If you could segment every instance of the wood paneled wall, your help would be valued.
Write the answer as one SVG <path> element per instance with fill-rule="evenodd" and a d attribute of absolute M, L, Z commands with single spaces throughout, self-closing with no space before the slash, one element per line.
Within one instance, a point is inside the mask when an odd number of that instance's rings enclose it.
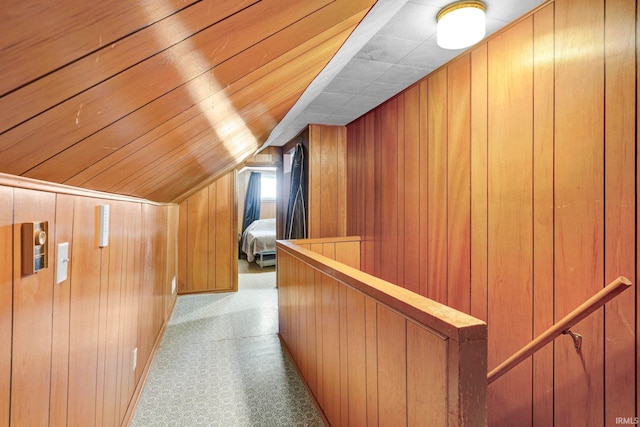
<path fill-rule="evenodd" d="M 238 239 L 236 233 L 236 213 L 235 172 L 230 172 L 180 203 L 178 250 L 179 268 L 178 293 L 190 293 L 220 291 L 237 291 L 237 271 Z"/>
<path fill-rule="evenodd" d="M 344 126 L 310 125 L 308 129 L 309 137 L 309 147 L 308 154 L 309 158 L 308 219 L 308 238 L 337 237 L 346 235 L 346 130 Z"/>
<path fill-rule="evenodd" d="M 33 182 L 2 175 L 0 185 L 0 279 L 0 426 L 79 426 L 89 425 L 117 426 L 127 423 L 133 413 L 133 406 L 139 393 L 161 333 L 175 301 L 175 295 L 171 295 L 171 281 L 177 272 L 177 206 L 150 204 L 146 202 Z M 35 221 L 49 221 L 49 267 L 35 274 L 23 275 L 21 268 L 21 224 Z M 97 238 L 98 207 L 101 203 L 110 205 L 109 245 L 99 249 Z M 55 285 L 57 243 L 69 242 L 68 279 Z M 137 367 L 133 369 L 133 352 L 137 347 Z"/>
<path fill-rule="evenodd" d="M 490 370 L 620 274 L 634 281 L 638 262 L 636 195 L 640 178 L 637 157 L 637 9 L 634 1 L 592 0 L 554 0 L 465 53 L 347 127 L 348 233 L 362 235 L 362 269 L 489 322 L 488 362 Z M 638 296 L 623 295 L 573 328 L 584 337 L 583 348 L 577 353 L 570 339 L 560 338 L 489 387 L 489 424 L 494 426 L 521 425 L 615 425 L 616 417 L 632 417 L 638 414 L 638 312 Z"/>
<path fill-rule="evenodd" d="M 297 241 L 278 244 L 278 272 L 280 333 L 309 388 L 331 426 L 364 425 L 397 426 L 486 426 L 486 326 L 483 322 L 425 299 L 345 265 L 357 266 L 359 262 L 359 239 L 344 238 Z"/>

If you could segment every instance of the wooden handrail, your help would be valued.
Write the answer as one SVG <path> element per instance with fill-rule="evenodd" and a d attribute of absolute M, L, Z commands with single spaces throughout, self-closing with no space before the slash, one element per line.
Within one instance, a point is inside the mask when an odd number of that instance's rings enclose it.
<path fill-rule="evenodd" d="M 488 373 L 487 378 L 488 384 L 490 384 L 541 348 L 556 338 L 593 312 L 625 290 L 630 287 L 632 283 L 626 278 L 621 276 L 616 279 L 596 294 L 541 334 L 494 369 Z"/>

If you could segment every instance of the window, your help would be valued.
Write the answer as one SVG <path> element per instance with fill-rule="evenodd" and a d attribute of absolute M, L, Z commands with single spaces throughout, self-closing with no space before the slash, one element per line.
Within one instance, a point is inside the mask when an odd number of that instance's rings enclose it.
<path fill-rule="evenodd" d="M 263 173 L 261 177 L 261 200 L 276 200 L 276 179 L 275 175 L 266 175 Z"/>

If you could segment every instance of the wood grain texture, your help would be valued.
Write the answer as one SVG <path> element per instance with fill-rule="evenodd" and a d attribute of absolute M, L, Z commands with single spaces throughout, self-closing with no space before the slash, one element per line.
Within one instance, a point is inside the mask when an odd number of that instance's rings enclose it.
<path fill-rule="evenodd" d="M 533 189 L 532 172 L 533 157 L 532 142 L 533 135 L 532 122 L 533 65 L 532 60 L 532 18 L 530 18 L 520 23 L 509 32 L 492 39 L 488 45 L 488 91 L 491 95 L 488 101 L 488 138 L 490 142 L 488 149 L 488 234 L 491 239 L 488 249 L 489 296 L 488 309 L 488 324 L 492 325 L 488 351 L 488 362 L 490 369 L 533 339 L 530 330 L 532 311 L 532 259 L 533 233 L 531 224 L 532 212 L 531 202 Z M 531 419 L 531 361 L 529 360 L 503 378 L 501 383 L 489 388 L 489 423 L 504 423 L 512 417 L 519 419 Z M 515 412 L 507 412 L 500 409 L 507 406 Z"/>
<path fill-rule="evenodd" d="M 179 214 L 178 237 L 178 273 L 177 277 L 178 283 L 178 292 L 181 293 L 187 291 L 188 287 L 188 271 L 187 267 L 188 253 L 188 215 L 188 198 L 179 204 Z"/>
<path fill-rule="evenodd" d="M 0 216 L 0 258 L 0 264 L 9 268 L 0 268 L 0 396 L 5 396 L 0 402 L 0 426 L 8 427 L 10 420 L 11 367 L 12 314 L 13 282 L 13 209 L 0 209 Z M 13 189 L 8 187 L 0 186 L 0 202 L 2 206 L 13 206 Z"/>
<path fill-rule="evenodd" d="M 378 305 L 377 310 L 378 351 L 377 355 L 378 365 L 378 412 L 380 425 L 402 425 L 407 423 L 407 376 L 406 319 L 382 305 Z"/>
<path fill-rule="evenodd" d="M 471 199 L 470 195 L 471 179 L 471 77 L 471 63 L 469 55 L 464 55 L 448 67 L 447 103 L 449 110 L 447 116 L 448 120 L 447 191 L 447 260 L 447 305 L 469 314 L 471 307 L 471 252 L 470 237 L 471 229 Z"/>
<path fill-rule="evenodd" d="M 0 108 L 8 111 L 0 120 L 0 170 L 30 177 L 166 201 L 179 201 L 228 172 L 253 154 L 321 69 L 325 66 L 374 3 L 370 0 L 346 1 L 315 0 L 307 2 L 265 0 L 169 2 L 160 6 L 145 1 L 130 5 L 114 0 L 91 9 L 75 0 L 66 0 L 58 5 L 39 7 L 31 0 L 16 6 L 0 18 L 7 37 L 3 42 L 1 67 L 4 78 L 0 94 Z M 45 31 L 36 32 L 22 28 L 24 22 L 45 22 Z M 343 213 L 347 206 L 340 204 L 337 209 Z"/>
<path fill-rule="evenodd" d="M 604 152 L 602 144 L 604 137 L 604 41 L 604 3 L 600 1 L 578 2 L 568 0 L 555 4 L 555 50 L 556 54 L 555 73 L 555 218 L 556 233 L 554 243 L 556 248 L 555 265 L 555 317 L 559 319 L 603 287 L 605 251 L 604 228 Z M 595 338 L 583 344 L 578 354 L 569 342 L 557 342 L 555 348 L 555 385 L 554 420 L 557 425 L 570 424 L 601 424 L 604 420 L 604 350 L 602 337 L 604 332 L 603 313 L 599 310 L 574 328 L 578 332 Z M 563 398 L 570 390 L 571 398 Z M 582 155 L 576 156 L 577 149 Z"/>
<path fill-rule="evenodd" d="M 237 258 L 238 244 L 236 232 L 237 221 L 235 172 L 231 172 L 223 176 L 203 189 L 193 194 L 180 205 L 180 221 L 178 243 L 179 265 L 184 265 L 184 270 L 178 270 L 179 275 L 186 285 L 178 288 L 179 293 L 223 291 L 237 291 Z M 166 280 L 170 282 L 174 274 L 166 273 Z M 186 225 L 182 222 L 186 216 Z"/>
<path fill-rule="evenodd" d="M 447 304 L 447 274 L 448 270 L 447 255 L 448 251 L 447 240 L 447 167 L 448 163 L 447 130 L 447 70 L 443 69 L 431 75 L 427 80 L 428 89 L 427 94 L 428 103 L 427 120 L 429 124 L 428 131 L 428 161 L 427 165 L 428 175 L 427 185 L 428 199 L 434 201 L 427 204 L 427 225 L 428 229 L 427 242 L 427 292 L 426 296 L 439 302 Z"/>
<path fill-rule="evenodd" d="M 177 234 L 177 222 L 170 226 L 166 218 L 169 207 L 146 203 L 145 222 L 163 231 L 159 234 L 142 232 L 142 203 L 131 200 L 99 198 L 77 189 L 58 188 L 61 192 L 45 191 L 37 184 L 30 188 L 31 182 L 15 179 L 16 187 L 0 186 L 0 194 L 5 208 L 0 216 L 0 247 L 7 247 L 12 263 L 19 263 L 21 256 L 20 239 L 13 239 L 23 222 L 49 220 L 49 267 L 33 275 L 23 275 L 20 266 L 1 270 L 12 276 L 8 279 L 2 275 L 5 293 L 14 282 L 18 291 L 14 297 L 14 326 L 8 321 L 9 330 L 0 329 L 0 338 L 10 340 L 0 358 L 2 425 L 9 425 L 9 406 L 11 406 L 11 425 L 123 425 L 127 413 L 132 414 L 136 390 L 141 391 L 142 387 L 132 368 L 133 349 L 139 346 L 138 365 L 148 366 L 152 349 L 144 347 L 151 341 L 151 346 L 160 344 L 155 338 L 166 320 L 163 291 L 164 277 L 170 270 L 167 254 L 171 253 L 175 264 L 177 255 L 163 236 Z M 99 248 L 96 240 L 97 206 L 106 203 L 111 207 L 110 242 L 107 247 Z M 69 242 L 69 267 L 67 279 L 59 284 L 54 283 L 57 243 Z M 158 250 L 157 261 L 148 263 L 141 255 L 143 233 L 151 237 L 150 246 Z M 11 313 L 11 296 L 8 307 L 2 306 L 2 316 Z M 147 278 L 155 284 L 150 287 L 140 286 Z M 149 328 L 138 335 L 139 323 Z M 144 273 L 148 265 L 158 273 Z M 153 336 L 145 337 L 147 330 Z"/>
<path fill-rule="evenodd" d="M 69 343 L 69 377 L 68 416 L 67 423 L 76 427 L 96 418 L 96 411 L 98 340 L 100 303 L 99 302 L 101 281 L 102 250 L 96 246 L 95 234 L 97 201 L 78 197 L 75 204 L 73 244 L 74 252 L 70 273 L 72 283 L 81 283 L 71 287 Z"/>
<path fill-rule="evenodd" d="M 208 266 L 211 261 L 209 254 L 210 241 L 209 214 L 210 210 L 209 203 L 209 193 L 207 189 L 191 196 L 187 201 L 188 212 L 187 213 L 187 272 L 187 289 L 190 291 L 202 291 L 208 289 Z"/>
<path fill-rule="evenodd" d="M 14 238 L 13 253 L 13 281 L 14 285 L 13 304 L 12 356 L 11 377 L 11 425 L 26 425 L 43 426 L 49 424 L 49 408 L 51 373 L 52 308 L 54 275 L 53 268 L 48 267 L 34 274 L 24 275 L 21 268 L 22 248 L 21 238 Z M 15 188 L 13 210 L 13 236 L 21 236 L 22 223 L 48 221 L 49 225 L 48 236 L 45 244 L 49 253 L 49 266 L 53 261 L 54 241 L 50 236 L 55 236 L 55 194 L 41 194 L 35 191 Z"/>
<path fill-rule="evenodd" d="M 315 385 L 310 388 L 325 416 L 332 425 L 417 425 L 486 425 L 486 381 L 484 372 L 486 368 L 486 325 L 461 313 L 394 286 L 335 261 L 339 254 L 336 250 L 347 238 L 338 238 L 334 243 L 325 238 L 304 240 L 301 245 L 282 241 L 278 242 L 280 334 L 308 385 L 311 372 L 305 349 L 309 342 L 316 342 L 317 358 Z M 439 320 L 413 322 L 416 313 L 393 302 L 398 300 L 409 301 Z M 300 327 L 310 319 L 300 313 L 309 312 L 309 303 L 314 304 L 316 328 Z M 455 354 L 458 349 L 469 354 Z M 316 299 L 308 299 L 315 292 Z"/>
<path fill-rule="evenodd" d="M 635 126 L 636 101 L 634 95 L 636 62 L 634 53 L 636 25 L 633 2 L 606 2 L 605 7 L 605 155 L 605 258 L 604 275 L 605 281 L 621 275 L 634 272 L 634 235 L 626 231 L 634 228 L 636 214 L 635 177 L 627 172 L 635 167 Z M 626 296 L 615 299 L 605 307 L 605 403 L 605 423 L 613 423 L 620 414 L 630 414 L 637 410 L 633 397 L 637 387 L 633 374 L 636 369 L 636 360 L 628 349 L 634 347 L 637 331 L 632 328 L 636 306 L 631 298 Z M 635 283 L 637 278 L 633 276 L 627 278 Z"/>
<path fill-rule="evenodd" d="M 357 426 L 367 426 L 367 386 L 366 367 L 367 369 L 365 299 L 363 295 L 349 288 L 346 288 L 346 330 L 348 335 L 347 340 L 347 369 L 348 387 L 345 405 L 348 412 L 348 425 Z"/>
<path fill-rule="evenodd" d="M 487 109 L 488 93 L 487 45 L 483 44 L 471 52 L 471 159 L 470 170 L 471 176 L 471 234 L 470 238 L 471 252 L 471 315 L 485 321 L 487 320 L 487 310 L 488 270 L 487 255 L 488 233 L 487 178 L 488 168 L 487 158 L 488 152 L 488 113 Z"/>
<path fill-rule="evenodd" d="M 379 170 L 380 178 L 380 197 L 384 202 L 379 205 L 380 213 L 380 237 L 381 241 L 380 252 L 380 270 L 378 277 L 393 283 L 398 283 L 398 260 L 397 256 L 398 242 L 398 125 L 398 100 L 394 98 L 380 107 L 380 134 L 379 138 L 381 149 L 382 163 Z"/>
<path fill-rule="evenodd" d="M 403 250 L 398 259 L 403 274 L 404 287 L 415 292 L 420 293 L 421 282 L 420 271 L 416 266 L 422 265 L 421 238 L 420 228 L 423 220 L 420 214 L 421 206 L 425 198 L 421 191 L 422 186 L 420 160 L 424 145 L 421 143 L 420 126 L 420 95 L 421 97 L 420 86 L 416 85 L 408 89 L 404 95 L 403 116 L 404 122 L 400 124 L 404 130 L 403 153 L 403 164 L 404 178 L 398 182 L 404 184 L 402 193 L 404 197 L 403 210 L 403 223 L 399 230 L 403 234 L 404 242 L 398 248 Z"/>
<path fill-rule="evenodd" d="M 50 421 L 50 425 L 65 425 L 67 418 L 67 400 L 68 388 L 69 354 L 70 301 L 71 289 L 70 264 L 74 261 L 70 258 L 66 265 L 67 271 L 67 279 L 54 286 L 53 303 L 51 369 Z M 73 253 L 72 245 L 75 196 L 59 194 L 56 197 L 56 230 L 54 239 L 56 246 L 56 259 L 57 257 L 57 245 L 65 242 L 69 243 L 69 253 Z"/>
<path fill-rule="evenodd" d="M 310 238 L 333 237 L 345 236 L 347 220 L 346 208 L 346 154 L 346 129 L 342 126 L 310 125 L 308 129 L 309 135 L 309 148 L 308 152 L 309 160 L 308 230 Z"/>
<path fill-rule="evenodd" d="M 554 208 L 553 172 L 554 152 L 553 110 L 554 97 L 553 66 L 548 59 L 548 52 L 553 51 L 553 5 L 549 5 L 534 15 L 534 41 L 533 52 L 534 68 L 533 83 L 535 90 L 533 108 L 533 251 L 533 276 L 534 280 L 533 299 L 533 336 L 538 336 L 554 324 L 553 302 L 554 290 L 554 269 L 553 265 L 554 253 L 553 239 L 554 233 Z M 549 345 L 533 355 L 533 425 L 553 425 L 553 345 Z"/>
<path fill-rule="evenodd" d="M 637 233 L 637 156 L 634 152 L 638 121 L 634 87 L 638 85 L 637 47 L 638 12 L 634 13 L 634 2 L 556 0 L 537 9 L 418 82 L 420 106 L 407 104 L 411 88 L 388 102 L 405 104 L 398 116 L 398 124 L 417 114 L 420 122 L 397 131 L 397 138 L 404 138 L 404 171 L 397 174 L 398 188 L 407 191 L 412 181 L 408 159 L 420 158 L 420 223 L 404 222 L 396 237 L 406 260 L 409 250 L 408 235 L 420 235 L 420 265 L 405 264 L 397 266 L 398 284 L 408 287 L 407 276 L 419 272 L 421 293 L 442 300 L 445 291 L 450 304 L 466 304 L 470 294 L 470 314 L 490 322 L 489 366 L 500 361 L 600 289 L 612 276 L 633 275 L 638 264 Z M 615 414 L 632 412 L 637 386 L 637 334 L 637 302 L 622 297 L 576 326 L 576 332 L 593 338 L 580 354 L 563 338 L 539 352 L 505 382 L 490 387 L 489 418 L 491 425 L 607 425 L 615 423 Z M 348 185 L 352 205 L 369 204 L 364 213 L 349 213 L 352 229 L 362 231 L 362 270 L 380 277 L 383 251 L 382 236 L 384 207 L 382 158 L 395 147 L 391 134 L 382 138 L 385 103 L 347 126 L 350 177 L 362 181 L 357 187 Z M 455 171 L 461 153 L 454 154 L 455 142 L 467 128 L 458 109 L 466 105 L 466 85 L 470 83 L 470 170 Z M 460 272 L 456 245 L 470 245 L 470 289 L 452 290 L 461 283 L 449 276 Z M 460 212 L 454 193 L 462 190 L 459 201 L 465 205 L 470 197 L 470 240 L 456 240 L 461 234 L 452 229 Z M 410 148 L 405 141 L 416 125 L 422 138 L 420 148 Z M 470 190 L 456 187 L 456 174 L 470 174 Z M 469 81 L 459 77 L 468 54 L 470 59 Z M 406 213 L 409 206 L 399 196 L 397 210 Z M 363 194 L 355 193 L 357 188 L 374 189 Z M 359 139 L 352 152 L 352 136 Z M 391 147 L 384 147 L 384 139 L 390 140 Z"/>
<path fill-rule="evenodd" d="M 446 341 L 441 337 L 421 327 L 410 320 L 407 324 L 407 371 L 413 374 L 407 376 L 407 426 L 434 425 L 446 425 L 446 410 L 447 402 L 440 397 L 447 394 L 447 367 L 446 363 L 448 350 Z M 420 384 L 430 384 L 428 389 L 421 388 Z"/>

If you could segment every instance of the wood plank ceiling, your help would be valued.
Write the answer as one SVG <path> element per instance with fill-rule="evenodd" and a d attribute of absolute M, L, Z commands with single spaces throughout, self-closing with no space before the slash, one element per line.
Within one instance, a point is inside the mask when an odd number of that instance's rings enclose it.
<path fill-rule="evenodd" d="M 0 12 L 0 77 L 0 172 L 164 202 L 178 201 L 186 194 L 234 168 L 260 146 L 314 78 L 319 73 L 370 9 L 375 0 L 183 0 L 153 1 L 105 0 L 96 4 L 75 0 L 44 2 L 40 0 L 8 0 Z"/>

